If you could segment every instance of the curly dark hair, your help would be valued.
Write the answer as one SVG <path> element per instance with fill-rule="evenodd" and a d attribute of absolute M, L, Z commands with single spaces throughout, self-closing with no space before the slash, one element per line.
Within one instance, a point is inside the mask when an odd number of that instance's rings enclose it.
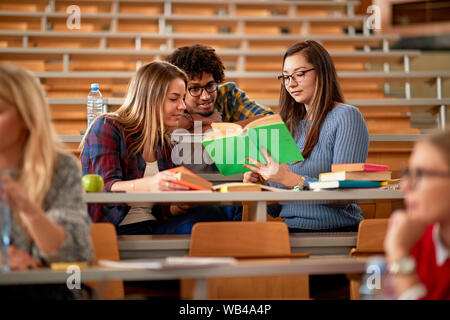
<path fill-rule="evenodd" d="M 170 55 L 165 60 L 175 65 L 187 73 L 190 79 L 193 79 L 194 77 L 201 76 L 203 72 L 212 74 L 214 79 L 218 83 L 222 83 L 224 80 L 224 72 L 225 68 L 221 60 L 217 55 L 212 47 L 208 47 L 200 44 L 196 44 L 192 46 L 186 46 L 178 48 Z"/>

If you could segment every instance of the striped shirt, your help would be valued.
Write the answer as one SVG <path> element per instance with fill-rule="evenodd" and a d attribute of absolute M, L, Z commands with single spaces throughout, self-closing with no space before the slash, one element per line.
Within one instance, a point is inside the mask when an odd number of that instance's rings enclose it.
<path fill-rule="evenodd" d="M 321 128 L 318 141 L 307 159 L 296 164 L 288 164 L 291 171 L 304 177 L 306 182 L 318 180 L 319 174 L 325 172 L 331 172 L 331 163 L 365 163 L 368 154 L 369 140 L 368 130 L 363 117 L 358 109 L 352 106 L 341 104 L 330 111 L 325 119 Z M 338 205 L 328 205 L 288 203 L 280 205 L 271 205 L 268 209 L 270 215 L 283 217 L 289 228 L 296 228 L 313 230 L 330 229 L 353 226 L 357 225 L 362 219 L 361 210 L 356 204 Z M 297 144 L 302 152 L 305 144 L 305 133 L 300 128 Z M 302 120 L 299 126 L 308 128 L 311 121 Z M 271 183 L 273 186 L 285 188 L 279 185 Z"/>
<path fill-rule="evenodd" d="M 225 122 L 235 122 L 251 118 L 257 115 L 269 115 L 275 113 L 268 107 L 262 106 L 251 100 L 247 97 L 245 92 L 236 87 L 236 83 L 228 82 L 218 86 L 217 93 L 217 97 L 215 105 L 218 111 L 222 113 L 222 120 Z"/>

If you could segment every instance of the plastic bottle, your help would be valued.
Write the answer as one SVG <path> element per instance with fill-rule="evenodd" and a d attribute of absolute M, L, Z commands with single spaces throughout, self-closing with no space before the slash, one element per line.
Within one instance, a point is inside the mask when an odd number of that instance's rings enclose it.
<path fill-rule="evenodd" d="M 362 278 L 359 292 L 362 300 L 385 300 L 393 298 L 392 293 L 391 279 L 387 271 L 387 264 L 384 257 L 380 257 L 374 256 L 367 262 L 366 267 L 366 273 Z"/>
<path fill-rule="evenodd" d="M 11 217 L 10 208 L 6 199 L 6 197 L 1 191 L 1 184 L 0 187 L 0 272 L 8 272 L 9 270 L 8 247 L 10 243 L 11 221 Z"/>
<path fill-rule="evenodd" d="M 102 114 L 103 112 L 103 99 L 101 94 L 99 90 L 99 84 L 95 83 L 91 84 L 91 90 L 88 95 L 87 100 L 87 127 L 89 127 L 91 123 L 97 116 Z"/>

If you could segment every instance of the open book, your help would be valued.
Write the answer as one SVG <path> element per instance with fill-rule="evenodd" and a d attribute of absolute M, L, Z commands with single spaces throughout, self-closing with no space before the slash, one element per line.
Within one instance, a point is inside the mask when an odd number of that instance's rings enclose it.
<path fill-rule="evenodd" d="M 249 157 L 265 164 L 266 160 L 260 149 L 263 146 L 277 163 L 283 163 L 303 161 L 302 155 L 291 134 L 279 115 L 274 115 L 266 116 L 253 121 L 242 127 L 235 123 L 220 122 L 210 124 L 213 130 L 203 138 L 202 143 L 209 155 L 216 165 L 221 174 L 225 176 L 250 171 L 241 165 L 250 163 L 246 159 Z"/>

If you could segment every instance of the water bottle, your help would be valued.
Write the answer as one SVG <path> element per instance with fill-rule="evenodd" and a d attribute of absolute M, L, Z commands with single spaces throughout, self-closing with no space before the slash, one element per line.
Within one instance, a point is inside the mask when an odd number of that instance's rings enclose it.
<path fill-rule="evenodd" d="M 99 90 L 99 84 L 95 83 L 91 84 L 91 90 L 88 95 L 87 100 L 87 122 L 88 120 L 87 126 L 89 127 L 92 122 L 97 116 L 102 114 L 103 112 L 103 99 L 101 94 Z"/>
<path fill-rule="evenodd" d="M 0 185 L 0 272 L 8 272 L 9 270 L 8 247 L 10 243 L 11 223 L 11 217 L 10 208 L 7 201 L 6 196 L 2 193 L 1 188 L 1 183 Z"/>
<path fill-rule="evenodd" d="M 366 273 L 362 278 L 359 292 L 362 300 L 385 300 L 393 298 L 392 293 L 392 287 L 390 282 L 391 280 L 387 272 L 387 264 L 384 257 L 373 256 L 366 264 Z"/>

